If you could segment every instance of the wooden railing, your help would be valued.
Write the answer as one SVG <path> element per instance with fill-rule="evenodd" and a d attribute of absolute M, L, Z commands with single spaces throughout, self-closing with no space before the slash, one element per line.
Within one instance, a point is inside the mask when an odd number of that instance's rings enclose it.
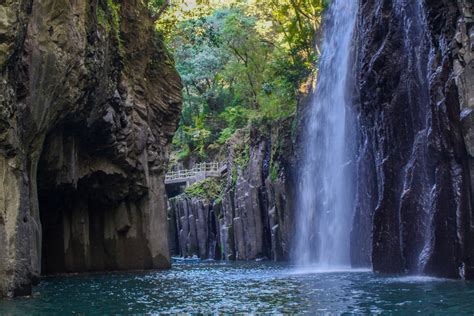
<path fill-rule="evenodd" d="M 201 163 L 197 164 L 191 169 L 184 169 L 173 171 L 168 172 L 165 176 L 165 184 L 168 183 L 184 182 L 188 180 L 196 180 L 196 178 L 204 178 L 210 176 L 219 176 L 224 168 L 225 169 L 226 165 L 218 162 L 211 162 L 209 163 Z"/>

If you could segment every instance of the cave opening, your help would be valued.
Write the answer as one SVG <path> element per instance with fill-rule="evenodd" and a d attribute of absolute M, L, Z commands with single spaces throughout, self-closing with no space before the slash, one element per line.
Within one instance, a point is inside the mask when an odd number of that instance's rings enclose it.
<path fill-rule="evenodd" d="M 114 268 L 113 259 L 111 254 L 112 246 L 108 245 L 106 236 L 107 214 L 113 206 L 103 202 L 103 193 L 99 189 L 101 180 L 108 178 L 103 174 L 97 174 L 81 180 L 76 185 L 70 184 L 63 184 L 51 186 L 45 185 L 45 181 L 55 178 L 45 175 L 40 178 L 39 194 L 40 216 L 42 227 L 42 274 L 50 274 L 109 270 Z M 130 226 L 124 225 L 121 231 L 124 235 Z"/>
<path fill-rule="evenodd" d="M 107 271 L 151 268 L 153 264 L 148 248 L 143 243 L 144 235 L 140 212 L 142 192 L 131 192 L 130 180 L 121 168 L 99 153 L 91 150 L 100 147 L 83 141 L 87 138 L 77 136 L 77 130 L 62 128 L 48 135 L 38 166 L 37 178 L 39 211 L 42 230 L 41 253 L 41 275 L 96 271 Z"/>

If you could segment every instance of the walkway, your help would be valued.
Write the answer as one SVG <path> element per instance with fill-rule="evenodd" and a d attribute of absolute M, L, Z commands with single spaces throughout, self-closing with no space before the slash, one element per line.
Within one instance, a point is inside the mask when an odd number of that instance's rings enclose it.
<path fill-rule="evenodd" d="M 227 168 L 227 164 L 216 162 L 212 162 L 210 163 L 203 163 L 197 164 L 191 169 L 186 169 L 175 171 L 168 172 L 165 176 L 165 184 L 171 184 L 186 183 L 187 186 L 198 181 L 200 181 L 208 177 L 217 177 L 221 176 L 223 172 L 225 172 Z"/>

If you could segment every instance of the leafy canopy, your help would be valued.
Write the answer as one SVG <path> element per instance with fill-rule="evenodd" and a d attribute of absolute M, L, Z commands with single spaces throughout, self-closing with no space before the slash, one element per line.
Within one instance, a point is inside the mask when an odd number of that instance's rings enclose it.
<path fill-rule="evenodd" d="M 175 58 L 176 67 L 182 78 L 184 86 L 184 107 L 179 127 L 173 142 L 178 159 L 184 159 L 193 155 L 203 160 L 216 151 L 239 129 L 254 121 L 271 120 L 287 117 L 295 111 L 298 91 L 314 73 L 317 65 L 318 49 L 315 40 L 318 36 L 323 12 L 328 4 L 327 0 L 153 0 L 148 3 L 157 17 L 157 28 L 163 35 Z"/>

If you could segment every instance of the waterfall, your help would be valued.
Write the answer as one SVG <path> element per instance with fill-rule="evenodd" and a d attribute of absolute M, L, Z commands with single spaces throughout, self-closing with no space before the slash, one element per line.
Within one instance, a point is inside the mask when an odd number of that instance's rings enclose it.
<path fill-rule="evenodd" d="M 304 154 L 299 174 L 299 186 L 297 200 L 296 231 L 293 252 L 293 260 L 300 266 L 316 265 L 321 268 L 335 269 L 334 268 L 350 267 L 350 235 L 353 213 L 352 175 L 353 163 L 351 159 L 350 149 L 355 141 L 354 132 L 349 128 L 350 120 L 348 85 L 352 38 L 357 13 L 358 1 L 352 0 L 333 0 L 327 13 L 324 28 L 324 34 L 317 85 L 308 113 L 309 119 L 303 140 Z"/>

